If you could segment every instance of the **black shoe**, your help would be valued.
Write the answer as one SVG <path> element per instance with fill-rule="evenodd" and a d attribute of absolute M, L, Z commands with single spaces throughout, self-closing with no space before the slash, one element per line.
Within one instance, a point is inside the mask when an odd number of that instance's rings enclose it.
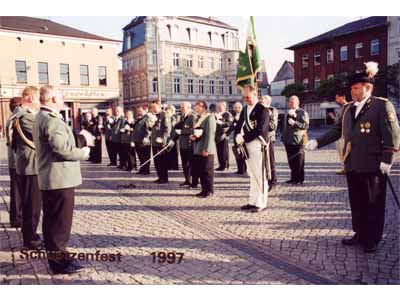
<path fill-rule="evenodd" d="M 223 171 L 226 169 L 222 167 L 219 167 L 214 170 L 216 171 Z"/>
<path fill-rule="evenodd" d="M 367 253 L 373 253 L 377 251 L 378 247 L 378 243 L 372 242 L 374 243 L 368 243 L 365 245 L 364 246 L 364 252 Z"/>
<path fill-rule="evenodd" d="M 70 264 L 71 265 L 77 270 L 79 270 L 85 268 L 85 267 L 80 264 L 76 259 L 75 259 L 71 261 Z"/>
<path fill-rule="evenodd" d="M 198 188 L 198 184 L 192 184 L 188 187 L 191 189 L 195 189 Z"/>
<path fill-rule="evenodd" d="M 40 241 L 35 242 L 37 241 L 33 242 L 32 242 L 28 244 L 24 244 L 23 247 L 24 250 L 40 250 L 44 249 L 44 246 L 42 242 Z"/>
<path fill-rule="evenodd" d="M 158 184 L 167 184 L 170 182 L 167 180 L 160 180 L 159 179 Z"/>
<path fill-rule="evenodd" d="M 250 212 L 253 213 L 257 213 L 262 211 L 266 208 L 255 207 L 251 209 Z"/>
<path fill-rule="evenodd" d="M 139 174 L 144 175 L 149 175 L 151 173 L 149 172 L 142 172 Z"/>
<path fill-rule="evenodd" d="M 284 182 L 288 184 L 292 184 L 296 183 L 296 181 L 291 179 L 287 181 Z"/>
<path fill-rule="evenodd" d="M 213 192 L 202 192 L 204 191 L 201 192 L 197 194 L 196 193 L 196 197 L 203 198 L 205 198 L 213 196 Z"/>
<path fill-rule="evenodd" d="M 182 187 L 184 186 L 188 186 L 192 185 L 188 182 L 184 182 L 178 185 Z"/>
<path fill-rule="evenodd" d="M 342 239 L 342 244 L 347 246 L 356 245 L 360 244 L 361 242 L 358 234 L 356 233 L 353 237 L 349 238 Z"/>
<path fill-rule="evenodd" d="M 248 204 L 243 206 L 242 205 L 241 210 L 247 210 L 251 209 L 256 208 L 256 206 Z"/>
<path fill-rule="evenodd" d="M 243 175 L 246 173 L 244 172 L 240 172 L 238 171 L 233 174 L 239 175 Z"/>
<path fill-rule="evenodd" d="M 13 222 L 11 224 L 10 222 L 10 227 L 15 228 L 21 228 L 22 226 L 22 224 L 21 223 Z"/>
<path fill-rule="evenodd" d="M 159 183 L 161 179 L 159 178 L 153 181 L 155 183 Z"/>

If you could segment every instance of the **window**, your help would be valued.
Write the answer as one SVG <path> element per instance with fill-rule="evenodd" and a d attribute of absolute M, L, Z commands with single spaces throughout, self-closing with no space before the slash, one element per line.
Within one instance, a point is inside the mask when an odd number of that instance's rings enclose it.
<path fill-rule="evenodd" d="M 228 81 L 228 89 L 229 95 L 232 95 L 233 94 L 232 81 Z"/>
<path fill-rule="evenodd" d="M 26 61 L 15 61 L 16 67 L 16 73 L 17 83 L 27 83 L 27 74 Z"/>
<path fill-rule="evenodd" d="M 214 69 L 214 58 L 213 57 L 209 57 L 209 65 L 210 69 Z"/>
<path fill-rule="evenodd" d="M 309 82 L 308 78 L 304 78 L 302 84 L 303 82 L 303 87 L 304 85 L 305 90 L 308 90 L 309 86 Z"/>
<path fill-rule="evenodd" d="M 173 39 L 172 38 L 171 24 L 170 26 L 168 23 L 167 28 L 169 36 L 169 40 Z"/>
<path fill-rule="evenodd" d="M 220 95 L 224 95 L 224 81 L 219 81 L 219 93 Z"/>
<path fill-rule="evenodd" d="M 315 51 L 314 54 L 314 65 L 320 65 L 321 63 L 321 55 L 320 51 Z"/>
<path fill-rule="evenodd" d="M 380 51 L 380 44 L 378 39 L 373 39 L 375 40 L 371 40 L 370 51 L 371 56 L 379 55 Z"/>
<path fill-rule="evenodd" d="M 188 55 L 187 63 L 187 67 L 192 68 L 193 66 L 193 55 Z"/>
<path fill-rule="evenodd" d="M 39 84 L 47 84 L 49 83 L 48 72 L 48 63 L 43 62 L 39 62 L 38 65 L 38 74 Z"/>
<path fill-rule="evenodd" d="M 179 53 L 173 53 L 173 64 L 175 67 L 179 67 Z"/>
<path fill-rule="evenodd" d="M 263 79 L 262 73 L 261 72 L 257 72 L 256 75 L 256 80 L 258 81 L 262 81 Z"/>
<path fill-rule="evenodd" d="M 327 64 L 333 63 L 334 59 L 334 52 L 333 48 L 329 48 L 328 50 L 327 48 Z"/>
<path fill-rule="evenodd" d="M 60 64 L 60 84 L 63 85 L 69 85 L 70 83 L 69 69 L 69 65 L 67 64 Z"/>
<path fill-rule="evenodd" d="M 228 58 L 228 65 L 230 66 L 232 63 L 232 59 L 230 58 Z"/>
<path fill-rule="evenodd" d="M 212 32 L 208 32 L 209 40 L 209 44 L 212 45 Z"/>
<path fill-rule="evenodd" d="M 152 50 L 151 59 L 151 64 L 155 65 L 156 63 L 157 65 L 157 50 L 155 49 Z"/>
<path fill-rule="evenodd" d="M 303 54 L 302 57 L 302 68 L 307 68 L 308 66 L 308 54 Z"/>
<path fill-rule="evenodd" d="M 348 47 L 346 46 L 341 46 L 340 49 L 340 60 L 343 61 L 347 61 L 348 59 Z"/>
<path fill-rule="evenodd" d="M 212 95 L 214 95 L 215 91 L 214 80 L 210 80 L 209 83 L 209 93 Z"/>
<path fill-rule="evenodd" d="M 317 90 L 320 86 L 320 79 L 317 75 L 314 79 L 314 90 Z"/>
<path fill-rule="evenodd" d="M 219 69 L 222 70 L 223 68 L 223 58 L 221 57 L 219 61 Z"/>
<path fill-rule="evenodd" d="M 204 80 L 199 80 L 199 94 L 204 94 Z"/>
<path fill-rule="evenodd" d="M 328 74 L 327 79 L 329 80 L 334 79 L 334 75 L 332 74 Z"/>
<path fill-rule="evenodd" d="M 192 94 L 194 93 L 193 80 L 194 79 L 188 79 L 188 94 Z"/>
<path fill-rule="evenodd" d="M 190 43 L 191 41 L 191 33 L 190 28 L 186 28 L 187 36 L 187 42 Z"/>
<path fill-rule="evenodd" d="M 99 85 L 103 86 L 107 86 L 107 76 L 106 67 L 104 66 L 99 66 L 98 69 L 99 81 Z"/>
<path fill-rule="evenodd" d="M 356 43 L 355 48 L 355 58 L 360 58 L 362 57 L 362 53 L 363 43 Z"/>
<path fill-rule="evenodd" d="M 174 87 L 174 92 L 175 94 L 179 94 L 180 92 L 180 78 L 174 78 L 174 84 L 173 89 Z"/>
<path fill-rule="evenodd" d="M 158 91 L 158 81 L 157 77 L 156 77 L 152 79 L 152 93 L 157 93 Z"/>
<path fill-rule="evenodd" d="M 204 57 L 203 56 L 199 56 L 198 65 L 199 68 L 204 68 Z"/>
<path fill-rule="evenodd" d="M 221 34 L 222 42 L 223 47 L 226 48 L 225 38 L 225 34 Z"/>
<path fill-rule="evenodd" d="M 88 84 L 89 86 L 89 72 L 88 65 L 80 65 L 80 79 L 81 85 L 87 86 Z"/>

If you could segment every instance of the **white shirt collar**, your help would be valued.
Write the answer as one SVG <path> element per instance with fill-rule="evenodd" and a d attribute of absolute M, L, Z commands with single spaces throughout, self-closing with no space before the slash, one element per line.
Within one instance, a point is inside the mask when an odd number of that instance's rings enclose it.
<path fill-rule="evenodd" d="M 354 102 L 354 104 L 357 108 L 358 107 L 363 107 L 363 106 L 368 99 L 370 97 L 367 97 L 362 100 L 363 101 L 357 102 L 358 101 Z"/>

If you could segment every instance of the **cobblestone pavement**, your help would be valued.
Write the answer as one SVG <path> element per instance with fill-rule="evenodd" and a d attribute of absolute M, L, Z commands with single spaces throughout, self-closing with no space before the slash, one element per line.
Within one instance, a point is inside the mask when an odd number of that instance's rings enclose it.
<path fill-rule="evenodd" d="M 365 254 L 359 247 L 343 247 L 340 242 L 343 237 L 351 235 L 351 223 L 345 178 L 335 174 L 340 168 L 334 147 L 306 154 L 306 183 L 302 186 L 290 186 L 283 183 L 289 175 L 284 149 L 278 144 L 277 151 L 279 189 L 270 196 L 267 210 L 257 215 L 240 211 L 239 207 L 245 203 L 248 192 L 248 178 L 232 174 L 234 169 L 216 173 L 215 195 L 212 199 L 202 200 L 192 197 L 198 190 L 189 190 L 178 187 L 183 178 L 179 171 L 171 172 L 170 184 L 160 186 L 153 183 L 155 172 L 150 176 L 141 176 L 105 166 L 108 158 L 100 166 L 82 162 L 84 184 L 77 189 L 74 217 L 70 246 L 70 251 L 86 253 L 121 253 L 121 262 L 114 261 L 88 260 L 81 263 L 87 267 L 75 275 L 52 275 L 44 259 L 25 259 L 21 252 L 21 232 L 8 226 L 9 185 L 4 142 L 0 148 L 0 284 L 239 284 L 400 284 L 399 243 L 399 212 L 388 188 L 385 234 L 379 249 L 375 254 Z M 161 251 L 184 253 L 181 263 L 154 262 L 152 253 Z M 391 175 L 393 184 L 399 194 L 400 180 L 400 164 L 396 162 Z M 131 188 L 120 186 L 134 184 Z"/>

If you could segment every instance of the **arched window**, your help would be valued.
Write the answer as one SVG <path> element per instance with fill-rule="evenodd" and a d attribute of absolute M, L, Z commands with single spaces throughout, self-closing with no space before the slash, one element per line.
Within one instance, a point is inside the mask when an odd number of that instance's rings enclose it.
<path fill-rule="evenodd" d="M 152 84 L 152 91 L 153 93 L 157 93 L 158 91 L 158 80 L 156 76 L 154 79 L 153 77 Z"/>

